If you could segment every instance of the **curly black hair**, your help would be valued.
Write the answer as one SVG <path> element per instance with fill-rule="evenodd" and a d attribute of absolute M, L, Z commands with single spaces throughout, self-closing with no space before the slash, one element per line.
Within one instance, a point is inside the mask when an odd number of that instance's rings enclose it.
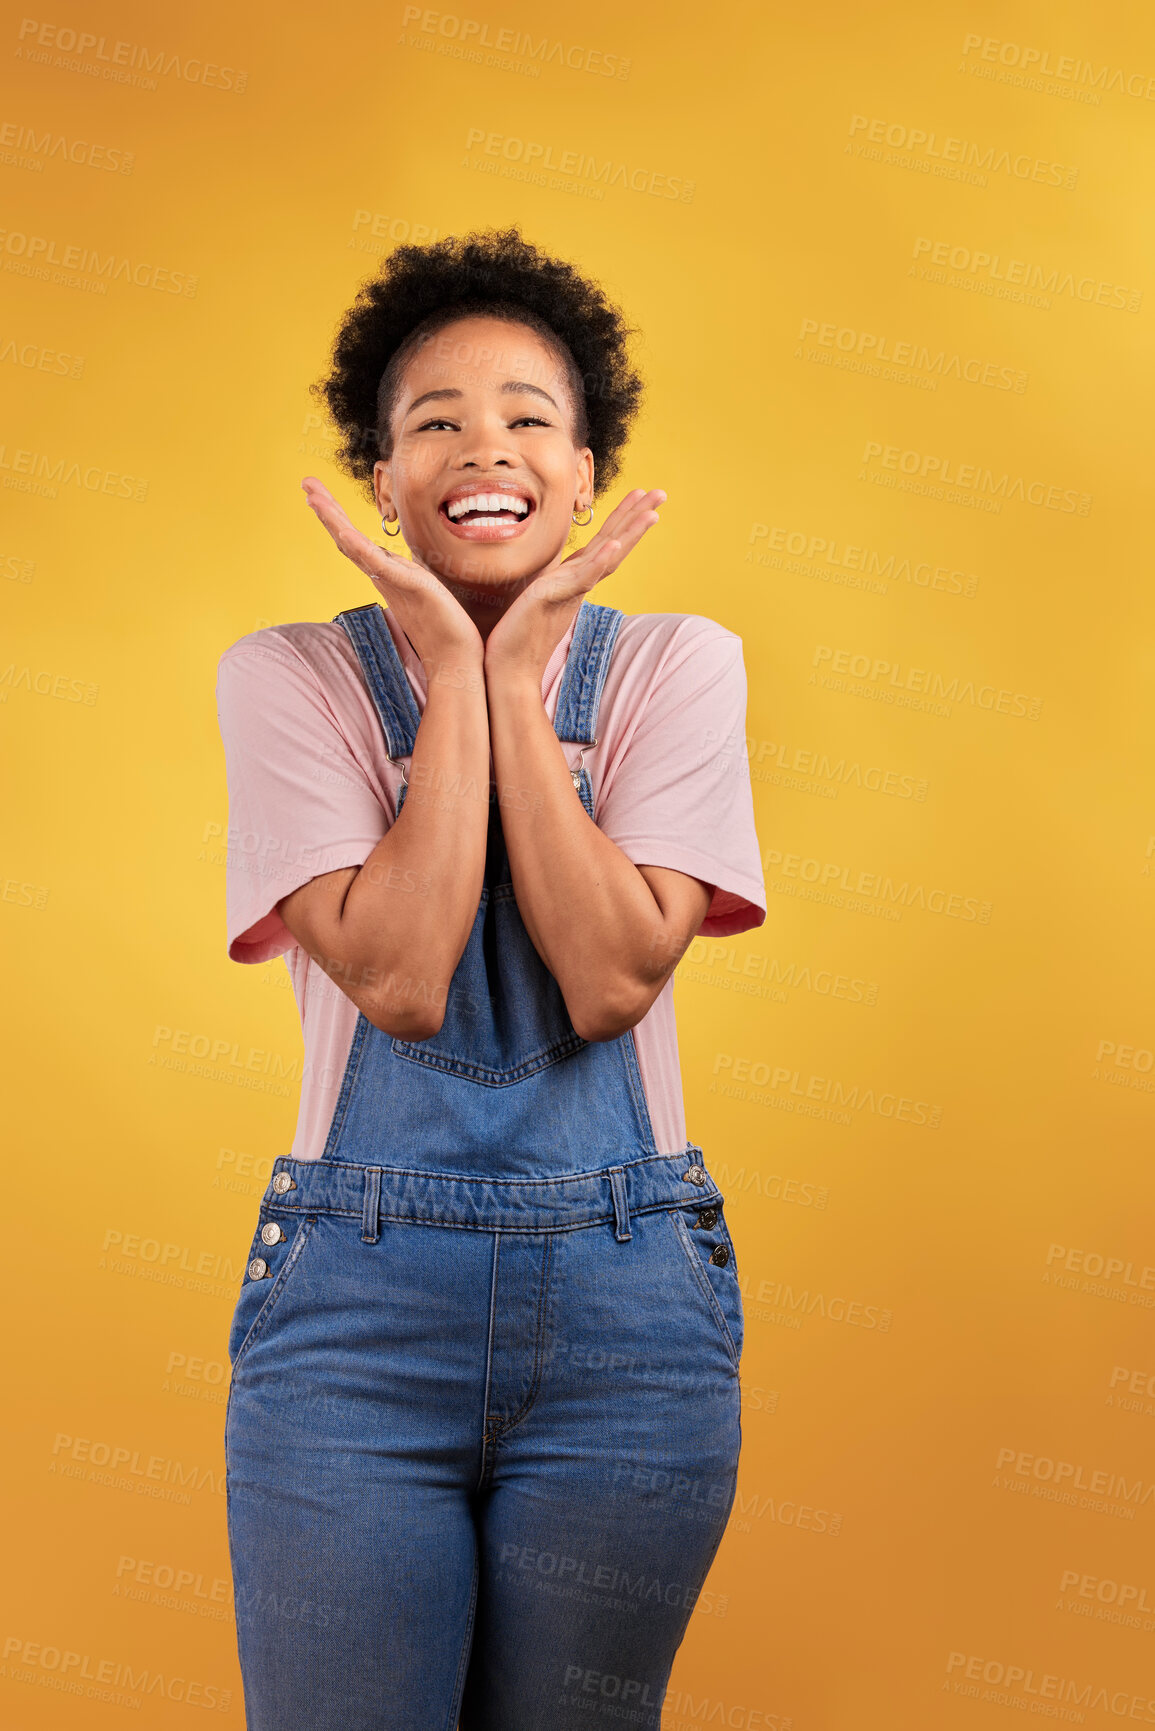
<path fill-rule="evenodd" d="M 329 372 L 311 388 L 330 413 L 342 437 L 334 459 L 373 498 L 373 466 L 392 455 L 391 419 L 406 361 L 426 337 L 459 318 L 483 314 L 530 326 L 547 342 L 562 364 L 573 402 L 575 445 L 589 447 L 594 457 L 595 496 L 614 479 L 642 394 L 642 380 L 629 357 L 627 339 L 635 333 L 598 285 L 566 262 L 541 253 L 513 226 L 503 230 L 475 231 L 424 245 L 400 245 L 386 258 L 379 274 L 365 283 L 337 329 Z"/>

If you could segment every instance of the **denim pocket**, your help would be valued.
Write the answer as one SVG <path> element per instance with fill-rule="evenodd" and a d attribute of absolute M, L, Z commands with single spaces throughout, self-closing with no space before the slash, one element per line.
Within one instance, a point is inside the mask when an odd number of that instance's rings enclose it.
<path fill-rule="evenodd" d="M 264 1328 L 274 1305 L 280 1298 L 311 1234 L 316 1219 L 293 1215 L 278 1218 L 262 1205 L 247 1260 L 243 1282 L 232 1317 L 227 1346 L 234 1376 L 251 1343 Z M 274 1227 L 281 1233 L 280 1238 L 270 1242 Z"/>
<path fill-rule="evenodd" d="M 687 1206 L 669 1211 L 668 1215 L 689 1265 L 695 1282 L 721 1334 L 735 1368 L 739 1368 L 744 1334 L 744 1315 L 733 1245 L 721 1212 L 721 1203 L 705 1206 Z"/>
<path fill-rule="evenodd" d="M 402 1058 L 488 1086 L 506 1086 L 519 1081 L 583 1048 L 588 1043 L 574 1031 L 559 985 L 539 956 L 522 921 L 512 883 L 483 890 L 472 934 L 451 981 L 441 1030 L 426 1041 L 414 1042 L 393 1038 L 391 1051 Z"/>

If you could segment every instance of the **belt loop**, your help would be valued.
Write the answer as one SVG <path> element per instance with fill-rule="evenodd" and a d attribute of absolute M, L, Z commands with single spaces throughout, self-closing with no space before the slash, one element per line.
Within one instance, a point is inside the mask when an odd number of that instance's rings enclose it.
<path fill-rule="evenodd" d="M 620 1242 L 629 1241 L 632 1237 L 630 1226 L 625 1176 L 623 1168 L 614 1166 L 609 1171 L 614 1207 L 615 1227 L 615 1239 Z"/>
<path fill-rule="evenodd" d="M 366 1170 L 363 1205 L 362 1224 L 362 1241 L 368 1243 L 376 1243 L 379 1236 L 379 1214 L 382 1167 L 369 1166 Z"/>

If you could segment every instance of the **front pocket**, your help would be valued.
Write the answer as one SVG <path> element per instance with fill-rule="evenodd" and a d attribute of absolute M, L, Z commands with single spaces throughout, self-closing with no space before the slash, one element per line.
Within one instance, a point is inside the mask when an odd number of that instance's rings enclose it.
<path fill-rule="evenodd" d="M 251 1344 L 263 1330 L 275 1303 L 282 1297 L 288 1280 L 311 1234 L 316 1219 L 294 1215 L 275 1216 L 262 1206 L 246 1263 L 243 1281 L 231 1322 L 227 1348 L 234 1376 Z M 275 1226 L 284 1234 L 278 1241 L 269 1244 L 266 1234 Z"/>
<path fill-rule="evenodd" d="M 559 986 L 538 955 L 521 918 L 511 883 L 483 891 L 471 936 L 452 979 L 441 1029 L 427 1041 L 414 1042 L 393 1038 L 392 1050 L 397 1056 L 486 1086 L 508 1086 L 582 1049 L 587 1043 L 574 1029 Z"/>
<path fill-rule="evenodd" d="M 735 1369 L 739 1368 L 744 1332 L 743 1308 L 732 1243 L 718 1203 L 704 1209 L 700 1207 L 686 1207 L 670 1210 L 668 1216 L 688 1263 L 695 1283 L 704 1298 L 721 1334 Z M 703 1215 L 707 1220 L 712 1214 L 713 1222 L 709 1225 L 693 1224 Z M 721 1255 L 722 1261 L 712 1259 Z"/>

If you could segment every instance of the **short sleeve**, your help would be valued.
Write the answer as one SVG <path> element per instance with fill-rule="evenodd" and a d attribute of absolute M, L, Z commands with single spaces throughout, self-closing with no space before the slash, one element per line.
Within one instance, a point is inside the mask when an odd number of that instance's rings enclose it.
<path fill-rule="evenodd" d="M 634 863 L 676 869 L 712 885 L 715 891 L 698 933 L 708 936 L 731 935 L 763 924 L 766 914 L 766 898 L 745 742 L 747 684 L 740 637 L 713 621 L 688 614 L 647 684 L 621 755 L 614 764 L 597 815 L 598 824 Z"/>
<path fill-rule="evenodd" d="M 227 649 L 219 661 L 216 694 L 219 726 L 225 754 L 229 810 L 226 875 L 226 917 L 228 958 L 245 963 L 263 963 L 293 947 L 295 941 L 276 910 L 276 902 L 314 877 L 346 866 L 361 866 L 387 830 L 389 819 L 326 698 L 314 671 L 291 650 L 241 645 Z"/>

